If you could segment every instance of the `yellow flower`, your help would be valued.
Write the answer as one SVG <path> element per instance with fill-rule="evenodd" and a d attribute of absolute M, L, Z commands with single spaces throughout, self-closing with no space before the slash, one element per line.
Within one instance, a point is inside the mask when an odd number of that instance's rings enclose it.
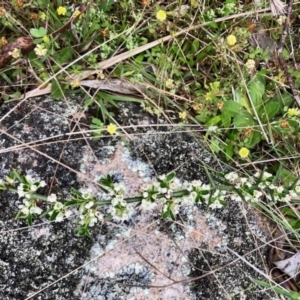
<path fill-rule="evenodd" d="M 65 15 L 67 10 L 66 9 L 65 7 L 61 6 L 57 8 L 57 11 L 58 15 Z"/>
<path fill-rule="evenodd" d="M 6 38 L 5 37 L 1 37 L 0 40 L 0 46 L 2 46 L 2 47 L 8 44 L 8 42 Z"/>
<path fill-rule="evenodd" d="M 289 108 L 287 112 L 289 116 L 299 116 L 300 114 L 300 110 L 297 108 L 291 108 L 290 110 Z"/>
<path fill-rule="evenodd" d="M 79 10 L 75 10 L 73 14 L 74 19 L 75 18 L 81 14 L 81 12 Z"/>
<path fill-rule="evenodd" d="M 239 154 L 241 158 L 245 158 L 248 157 L 248 156 L 250 152 L 247 148 L 243 147 L 239 150 Z"/>
<path fill-rule="evenodd" d="M 117 126 L 116 125 L 111 123 L 112 124 L 109 124 L 106 128 L 107 132 L 112 135 L 113 134 L 115 134 L 117 130 Z"/>
<path fill-rule="evenodd" d="M 245 64 L 246 68 L 249 70 L 251 70 L 255 68 L 255 61 L 252 59 L 248 59 L 246 63 Z"/>
<path fill-rule="evenodd" d="M 170 79 L 170 78 L 166 80 L 165 85 L 168 89 L 170 89 L 174 88 L 174 86 L 173 79 Z"/>
<path fill-rule="evenodd" d="M 51 43 L 50 42 L 50 40 L 49 36 L 45 35 L 43 38 L 43 41 L 47 44 Z"/>
<path fill-rule="evenodd" d="M 72 83 L 70 83 L 73 89 L 74 88 L 81 86 L 80 85 L 80 81 L 77 79 L 74 80 L 70 82 Z"/>
<path fill-rule="evenodd" d="M 210 101 L 211 101 L 213 96 L 212 92 L 207 92 L 205 95 L 205 100 Z"/>
<path fill-rule="evenodd" d="M 181 112 L 179 113 L 179 117 L 184 120 L 185 118 L 186 120 L 187 115 L 186 111 Z"/>
<path fill-rule="evenodd" d="M 235 36 L 233 35 L 229 35 L 226 40 L 227 40 L 227 44 L 230 46 L 232 46 L 236 44 L 236 40 L 237 41 Z"/>
<path fill-rule="evenodd" d="M 4 7 L 0 7 L 0 16 L 6 16 L 6 12 L 7 13 L 5 8 Z"/>
<path fill-rule="evenodd" d="M 40 12 L 38 15 L 41 20 L 45 20 L 46 18 L 46 14 L 44 12 Z"/>
<path fill-rule="evenodd" d="M 97 79 L 101 79 L 101 80 L 105 79 L 105 75 L 104 75 L 102 70 L 99 70 L 97 73 Z"/>
<path fill-rule="evenodd" d="M 165 21 L 167 16 L 165 11 L 163 10 L 159 10 L 156 15 L 156 18 L 160 21 Z"/>
<path fill-rule="evenodd" d="M 34 52 L 35 52 L 37 56 L 42 57 L 46 55 L 47 54 L 47 50 L 44 45 L 45 44 L 39 44 L 34 48 Z"/>
<path fill-rule="evenodd" d="M 11 50 L 8 54 L 12 56 L 14 58 L 19 58 L 20 56 L 20 50 L 16 48 L 14 48 L 12 52 Z"/>

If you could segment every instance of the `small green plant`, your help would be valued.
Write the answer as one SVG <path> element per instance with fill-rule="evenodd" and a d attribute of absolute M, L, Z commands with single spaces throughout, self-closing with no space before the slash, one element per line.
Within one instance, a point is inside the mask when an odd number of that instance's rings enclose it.
<path fill-rule="evenodd" d="M 293 137 L 297 137 L 299 133 L 299 129 L 298 122 L 295 117 L 296 111 L 292 119 L 293 110 L 291 110 L 287 113 L 288 108 L 292 102 L 292 97 L 286 92 L 280 95 L 270 95 L 269 91 L 273 89 L 273 85 L 267 85 L 264 78 L 263 73 L 258 73 L 254 78 L 250 80 L 244 89 L 232 89 L 233 99 L 221 99 L 216 96 L 220 96 L 220 91 L 211 85 L 210 91 L 206 94 L 206 98 L 209 103 L 214 109 L 208 112 L 208 106 L 201 108 L 195 118 L 200 122 L 204 123 L 209 127 L 216 127 L 216 130 L 206 133 L 211 139 L 212 149 L 216 152 L 222 152 L 226 154 L 227 160 L 232 159 L 233 155 L 238 153 L 241 148 L 254 149 L 263 141 L 272 142 L 272 144 L 277 143 L 280 139 L 284 140 L 286 136 Z M 224 142 L 216 142 L 220 140 Z"/>

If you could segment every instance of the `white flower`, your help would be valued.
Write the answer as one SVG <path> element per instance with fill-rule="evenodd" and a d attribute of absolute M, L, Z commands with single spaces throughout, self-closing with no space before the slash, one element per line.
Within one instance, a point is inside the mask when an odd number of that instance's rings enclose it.
<path fill-rule="evenodd" d="M 86 205 L 85 203 L 85 208 L 88 209 L 89 209 L 94 206 L 94 201 L 92 201 L 88 202 Z"/>
<path fill-rule="evenodd" d="M 207 131 L 210 132 L 216 132 L 218 128 L 218 126 L 211 126 L 207 128 Z"/>
<path fill-rule="evenodd" d="M 274 184 L 270 184 L 269 187 L 270 189 L 274 190 L 276 188 Z"/>
<path fill-rule="evenodd" d="M 79 189 L 79 191 L 81 194 L 83 199 L 88 199 L 92 197 L 91 194 L 92 190 L 91 192 L 91 189 L 85 189 L 81 188 L 83 189 Z"/>
<path fill-rule="evenodd" d="M 42 213 L 42 209 L 36 206 L 34 206 L 30 208 L 30 213 L 33 214 L 38 214 L 38 215 Z"/>
<path fill-rule="evenodd" d="M 253 196 L 257 199 L 258 199 L 264 194 L 260 191 L 256 190 L 253 192 Z"/>
<path fill-rule="evenodd" d="M 54 210 L 58 210 L 57 211 L 61 210 L 64 206 L 62 203 L 58 202 L 56 202 L 54 206 Z"/>
<path fill-rule="evenodd" d="M 216 200 L 209 206 L 211 209 L 216 209 L 221 208 L 224 206 L 218 201 L 220 200 Z"/>
<path fill-rule="evenodd" d="M 278 193 L 282 193 L 284 190 L 285 189 L 281 186 L 277 187 L 276 188 L 276 192 Z"/>
<path fill-rule="evenodd" d="M 281 201 L 288 202 L 290 202 L 291 198 L 291 197 L 288 193 L 285 197 L 281 198 Z"/>
<path fill-rule="evenodd" d="M 191 183 L 193 187 L 198 188 L 200 188 L 202 185 L 202 181 L 198 180 L 193 180 Z"/>
<path fill-rule="evenodd" d="M 248 182 L 245 184 L 245 185 L 250 188 L 251 186 L 252 188 L 252 183 Z"/>
<path fill-rule="evenodd" d="M 272 174 L 269 173 L 265 171 L 263 174 L 262 180 L 265 180 L 273 176 L 272 175 Z"/>
<path fill-rule="evenodd" d="M 224 176 L 226 180 L 230 181 L 234 181 L 239 178 L 238 174 L 234 172 L 231 172 L 229 173 Z"/>
<path fill-rule="evenodd" d="M 19 198 L 24 197 L 26 195 L 25 191 L 21 188 L 18 187 L 17 191 Z"/>
<path fill-rule="evenodd" d="M 123 203 L 124 199 L 123 201 L 123 195 L 116 195 L 115 198 L 114 197 L 111 201 L 111 203 L 113 206 L 117 206 L 119 204 Z"/>
<path fill-rule="evenodd" d="M 298 193 L 300 193 L 300 186 L 298 184 L 295 188 L 295 192 Z"/>
<path fill-rule="evenodd" d="M 19 207 L 21 211 L 24 215 L 28 215 L 29 213 L 29 208 L 23 205 L 20 205 Z"/>
<path fill-rule="evenodd" d="M 45 187 L 46 186 L 46 182 L 43 180 L 42 180 L 39 185 L 41 187 Z"/>
<path fill-rule="evenodd" d="M 8 176 L 6 176 L 6 180 L 8 184 L 13 185 L 14 185 L 15 182 L 16 181 Z M 4 184 L 3 179 L 1 184 Z"/>
<path fill-rule="evenodd" d="M 56 202 L 57 201 L 57 197 L 56 194 L 53 193 L 51 194 L 47 197 L 47 201 L 51 202 L 52 203 Z"/>
<path fill-rule="evenodd" d="M 68 218 L 74 213 L 70 210 L 66 210 L 64 214 L 66 218 Z"/>
<path fill-rule="evenodd" d="M 167 193 L 167 188 L 159 188 L 158 191 L 159 189 L 159 193 L 163 194 Z"/>
<path fill-rule="evenodd" d="M 108 213 L 110 213 L 113 217 L 116 213 L 116 208 L 115 207 L 111 207 L 108 209 Z"/>
<path fill-rule="evenodd" d="M 119 182 L 121 183 L 115 183 L 114 185 L 114 189 L 116 192 L 120 192 L 120 193 L 124 194 L 126 190 L 125 186 L 123 182 Z"/>
<path fill-rule="evenodd" d="M 63 221 L 64 217 L 64 213 L 63 212 L 59 212 L 55 219 L 55 222 L 59 222 Z"/>
<path fill-rule="evenodd" d="M 102 221 L 103 219 L 103 214 L 102 214 L 98 211 L 95 212 L 95 217 L 97 217 L 99 221 Z"/>
<path fill-rule="evenodd" d="M 163 181 L 166 179 L 166 175 L 164 173 L 162 176 L 161 174 L 158 178 Z"/>
<path fill-rule="evenodd" d="M 38 57 L 42 57 L 46 55 L 47 54 L 47 50 L 44 45 L 45 44 L 38 44 L 34 49 L 34 51 Z"/>
<path fill-rule="evenodd" d="M 244 183 L 248 182 L 249 179 L 245 177 L 241 177 L 243 178 L 240 178 L 240 182 L 243 184 L 246 184 Z"/>
<path fill-rule="evenodd" d="M 126 207 L 127 206 L 127 202 L 125 200 L 121 200 L 120 203 L 120 204 L 122 207 Z"/>
<path fill-rule="evenodd" d="M 30 190 L 33 192 L 35 192 L 38 188 L 39 187 L 34 184 L 30 186 Z"/>
<path fill-rule="evenodd" d="M 91 219 L 90 217 L 89 227 L 93 227 L 95 224 L 96 222 L 97 224 L 98 219 L 96 217 L 92 217 Z"/>

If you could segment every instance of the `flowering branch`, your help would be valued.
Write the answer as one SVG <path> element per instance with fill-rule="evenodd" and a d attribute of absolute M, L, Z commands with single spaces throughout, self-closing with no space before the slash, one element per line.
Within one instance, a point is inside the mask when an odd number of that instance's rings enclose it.
<path fill-rule="evenodd" d="M 273 185 L 274 177 L 266 172 L 257 173 L 252 177 L 242 177 L 234 172 L 229 173 L 224 176 L 224 185 L 206 184 L 197 179 L 191 182 L 181 181 L 175 177 L 175 173 L 159 176 L 155 182 L 150 184 L 145 184 L 141 187 L 140 196 L 125 199 L 126 189 L 124 182 L 114 183 L 110 175 L 99 180 L 103 194 L 100 201 L 97 197 L 92 196 L 92 192 L 88 189 L 77 189 L 72 188 L 70 200 L 65 201 L 59 200 L 55 194 L 44 196 L 36 193 L 39 188 L 47 186 L 45 181 L 33 178 L 29 175 L 21 176 L 19 171 L 13 170 L 4 180 L 0 180 L 0 190 L 8 190 L 18 194 L 23 199 L 16 217 L 26 219 L 28 224 L 32 225 L 33 218 L 49 216 L 50 221 L 60 222 L 66 218 L 68 218 L 76 212 L 78 217 L 78 224 L 77 233 L 89 235 L 89 228 L 94 226 L 98 222 L 104 220 L 104 213 L 106 219 L 111 218 L 116 221 L 124 221 L 130 219 L 134 212 L 132 204 L 136 202 L 141 211 L 152 210 L 160 206 L 162 217 L 174 220 L 181 207 L 199 204 L 205 204 L 211 209 L 221 208 L 227 204 L 226 199 L 238 201 L 244 200 L 256 203 L 265 199 L 272 202 L 283 201 L 288 202 L 300 193 L 300 186 L 296 180 L 290 188 Z M 45 203 L 47 207 L 43 213 L 41 201 Z M 100 210 L 101 206 L 105 208 Z"/>

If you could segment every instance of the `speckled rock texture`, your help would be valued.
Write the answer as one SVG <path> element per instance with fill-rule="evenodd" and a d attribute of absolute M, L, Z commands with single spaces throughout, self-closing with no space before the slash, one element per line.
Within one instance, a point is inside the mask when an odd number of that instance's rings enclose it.
<path fill-rule="evenodd" d="M 261 219 L 245 204 L 229 200 L 229 207 L 210 211 L 204 206 L 187 207 L 181 210 L 176 222 L 162 220 L 158 211 L 142 214 L 137 210 L 130 221 L 122 223 L 106 222 L 93 227 L 90 237 L 80 237 L 75 234 L 76 221 L 72 218 L 61 223 L 49 222 L 45 219 L 35 221 L 33 227 L 28 228 L 24 221 L 14 219 L 21 201 L 14 193 L 0 192 L 0 300 L 20 300 L 31 299 L 50 300 L 162 299 L 166 300 L 185 299 L 197 300 L 238 299 L 256 300 L 277 299 L 270 291 L 266 291 L 254 284 L 251 278 L 264 279 L 251 265 L 266 273 L 265 258 L 269 236 Z M 56 193 L 60 199 L 68 199 L 71 187 L 91 187 L 97 195 L 94 180 L 111 173 L 116 181 L 124 180 L 128 189 L 128 196 L 135 196 L 141 184 L 147 179 L 175 170 L 178 178 L 189 180 L 200 179 L 207 182 L 204 167 L 220 170 L 224 168 L 200 141 L 202 136 L 195 130 L 172 126 L 162 117 L 153 116 L 143 111 L 138 103 L 120 103 L 120 109 L 111 108 L 118 123 L 127 128 L 123 138 L 103 135 L 99 141 L 93 141 L 87 132 L 92 116 L 97 110 L 95 106 L 85 112 L 82 108 L 82 96 L 78 95 L 57 101 L 48 96 L 28 100 L 18 106 L 15 102 L 4 104 L 0 107 L 0 178 L 4 177 L 12 168 L 21 169 L 23 173 L 47 181 L 47 186 L 40 190 L 43 194 Z M 237 255 L 242 256 L 247 264 Z"/>

